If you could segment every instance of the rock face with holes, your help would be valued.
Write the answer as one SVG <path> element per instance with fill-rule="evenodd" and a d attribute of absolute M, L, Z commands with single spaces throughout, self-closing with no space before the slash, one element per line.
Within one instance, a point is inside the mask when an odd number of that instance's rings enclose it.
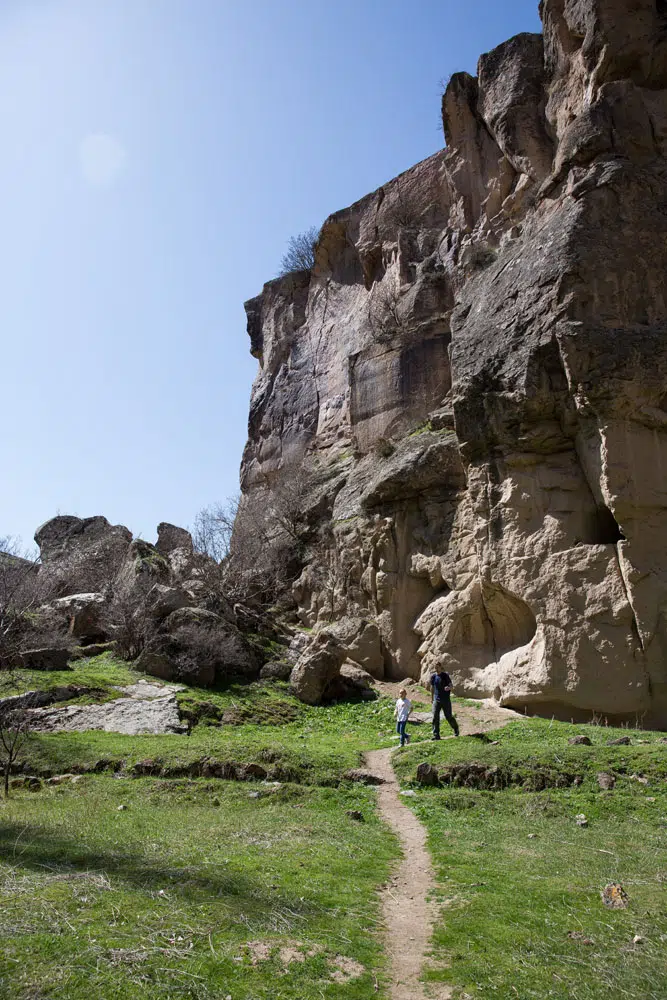
<path fill-rule="evenodd" d="M 273 280 L 247 307 L 251 350 L 261 363 L 251 399 L 248 442 L 243 460 L 241 525 L 258 496 L 268 514 L 282 484 L 300 474 L 305 483 L 301 532 L 307 552 L 292 591 L 301 621 L 314 629 L 341 618 L 376 625 L 387 677 L 424 677 L 441 664 L 451 673 L 458 693 L 495 697 L 504 705 L 584 718 L 595 712 L 618 718 L 644 717 L 645 723 L 667 723 L 667 294 L 667 5 L 653 0 L 542 0 L 543 35 L 519 35 L 480 58 L 477 76 L 454 74 L 443 98 L 444 149 L 323 223 L 314 269 Z"/>

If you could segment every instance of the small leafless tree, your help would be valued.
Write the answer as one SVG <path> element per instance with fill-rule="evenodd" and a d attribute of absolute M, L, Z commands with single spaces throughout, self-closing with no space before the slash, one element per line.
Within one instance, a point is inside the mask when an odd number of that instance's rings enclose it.
<path fill-rule="evenodd" d="M 0 764 L 2 768 L 4 783 L 4 797 L 8 799 L 10 775 L 13 767 L 21 755 L 31 730 L 32 718 L 27 706 L 22 705 L 0 712 Z"/>
<path fill-rule="evenodd" d="M 384 217 L 388 224 L 396 230 L 419 228 L 421 218 L 423 214 L 423 208 L 414 192 L 406 192 L 398 189 L 384 209 Z"/>
<path fill-rule="evenodd" d="M 320 233 L 320 227 L 312 227 L 304 232 L 289 238 L 287 248 L 281 259 L 279 277 L 295 272 L 312 269 L 315 262 L 315 249 Z"/>
<path fill-rule="evenodd" d="M 400 299 L 400 292 L 387 278 L 381 283 L 375 284 L 368 298 L 369 324 L 376 340 L 381 343 L 390 341 L 405 325 L 399 309 Z"/>
<path fill-rule="evenodd" d="M 240 498 L 238 494 L 220 503 L 216 503 L 200 510 L 196 517 L 192 534 L 195 552 L 213 559 L 216 563 L 220 563 L 229 555 L 234 525 L 239 508 Z"/>

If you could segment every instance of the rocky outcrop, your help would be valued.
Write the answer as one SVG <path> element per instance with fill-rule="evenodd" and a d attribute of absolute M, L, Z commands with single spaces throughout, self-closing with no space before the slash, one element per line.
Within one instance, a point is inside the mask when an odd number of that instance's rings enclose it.
<path fill-rule="evenodd" d="M 110 650 L 136 662 L 138 668 L 163 679 L 206 686 L 226 677 L 257 678 L 261 665 L 277 649 L 254 633 L 259 627 L 253 620 L 251 629 L 243 619 L 253 615 L 240 605 L 234 610 L 227 599 L 219 566 L 207 556 L 196 552 L 189 531 L 166 523 L 159 524 L 157 544 L 134 538 L 125 526 L 113 526 L 103 517 L 82 518 L 60 515 L 39 528 L 34 538 L 40 547 L 41 562 L 37 565 L 4 554 L 0 568 L 3 582 L 15 572 L 28 573 L 33 588 L 23 602 L 32 626 L 6 653 L 0 648 L 0 666 L 47 670 L 66 669 L 68 661 Z M 99 589 L 83 592 L 82 587 Z"/>
<path fill-rule="evenodd" d="M 663 277 L 667 260 L 667 12 L 652 0 L 542 0 L 543 35 L 519 35 L 481 58 L 477 76 L 454 74 L 442 101 L 445 148 L 324 223 L 313 270 L 276 279 L 247 305 L 251 349 L 261 364 L 252 392 L 239 531 L 254 496 L 268 509 L 284 483 L 298 475 L 307 484 L 300 575 L 292 590 L 302 624 L 316 630 L 344 618 L 367 621 L 377 627 L 384 670 L 388 678 L 419 677 L 444 664 L 460 693 L 495 698 L 505 705 L 578 718 L 597 714 L 667 724 L 667 496 L 662 469 L 667 466 L 667 304 Z"/>

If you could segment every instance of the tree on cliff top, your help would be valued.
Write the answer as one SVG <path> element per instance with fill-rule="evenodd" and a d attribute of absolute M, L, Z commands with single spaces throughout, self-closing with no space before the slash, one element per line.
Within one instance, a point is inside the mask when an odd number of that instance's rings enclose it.
<path fill-rule="evenodd" d="M 315 262 L 315 249 L 320 233 L 319 227 L 312 227 L 302 233 L 289 238 L 287 248 L 281 260 L 279 276 L 283 276 L 292 273 L 312 269 Z"/>

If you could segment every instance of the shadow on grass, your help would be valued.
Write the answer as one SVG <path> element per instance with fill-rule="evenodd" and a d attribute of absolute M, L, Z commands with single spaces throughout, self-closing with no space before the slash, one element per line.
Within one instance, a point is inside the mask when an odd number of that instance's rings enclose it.
<path fill-rule="evenodd" d="M 12 866 L 19 866 L 44 875 L 62 875 L 86 872 L 96 872 L 115 877 L 127 887 L 150 893 L 159 889 L 177 891 L 186 903 L 197 904 L 226 896 L 246 908 L 250 907 L 264 911 L 287 908 L 295 915 L 304 917 L 319 910 L 317 906 L 298 897 L 272 890 L 269 895 L 261 882 L 237 870 L 202 875 L 196 865 L 172 866 L 167 857 L 162 864 L 153 862 L 138 853 L 90 848 L 71 837 L 57 835 L 36 825 L 14 822 L 2 822 L 0 826 L 0 861 Z"/>

